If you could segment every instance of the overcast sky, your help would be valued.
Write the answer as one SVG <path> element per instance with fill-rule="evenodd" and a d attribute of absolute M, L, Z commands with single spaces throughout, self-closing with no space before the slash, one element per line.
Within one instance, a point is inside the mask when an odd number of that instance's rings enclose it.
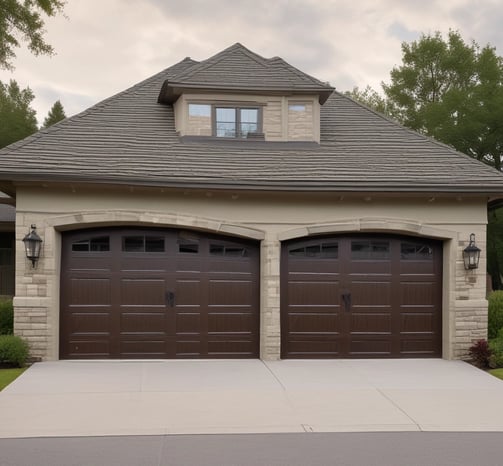
<path fill-rule="evenodd" d="M 52 18 L 46 22 L 47 39 L 56 50 L 54 57 L 34 57 L 24 49 L 18 49 L 14 72 L 0 71 L 0 80 L 16 79 L 22 87 L 30 86 L 36 96 L 33 106 L 41 123 L 54 102 L 60 99 L 68 115 L 72 115 L 148 77 L 188 56 L 196 60 L 203 60 L 238 41 L 263 57 L 279 56 L 295 66 L 343 91 L 368 85 L 379 90 L 381 81 L 388 81 L 390 69 L 401 62 L 401 42 L 418 39 L 421 33 L 440 31 L 445 34 L 451 29 L 458 30 L 466 41 L 473 39 L 481 45 L 492 44 L 499 55 L 503 54 L 503 10 L 501 0 L 176 0 L 68 0 L 64 17 Z"/>

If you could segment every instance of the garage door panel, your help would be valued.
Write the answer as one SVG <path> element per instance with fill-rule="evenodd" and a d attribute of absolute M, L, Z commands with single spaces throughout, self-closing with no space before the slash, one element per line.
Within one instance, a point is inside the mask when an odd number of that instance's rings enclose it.
<path fill-rule="evenodd" d="M 254 290 L 254 283 L 246 280 L 217 280 L 211 279 L 208 284 L 209 289 L 208 294 L 208 303 L 210 307 L 219 306 L 242 306 L 249 307 L 252 301 L 252 297 Z"/>
<path fill-rule="evenodd" d="M 146 279 L 137 278 L 129 279 L 122 279 L 120 283 L 121 288 L 120 293 L 120 302 L 121 306 L 158 306 L 165 307 L 165 295 L 167 287 L 166 280 L 162 279 Z"/>
<path fill-rule="evenodd" d="M 290 312 L 288 316 L 289 322 L 289 329 L 290 335 L 323 334 L 323 335 L 330 334 L 334 335 L 340 333 L 340 317 L 338 312 L 332 311 L 328 313 L 314 312 Z"/>
<path fill-rule="evenodd" d="M 438 354 L 438 346 L 435 342 L 430 339 L 405 339 L 401 341 L 401 353 L 409 357 L 425 357 Z"/>
<path fill-rule="evenodd" d="M 401 319 L 400 332 L 403 334 L 407 333 L 409 334 L 426 333 L 433 334 L 436 329 L 435 314 L 431 312 L 401 312 Z"/>
<path fill-rule="evenodd" d="M 78 335 L 110 335 L 110 316 L 109 312 L 72 312 L 70 317 L 73 336 Z"/>
<path fill-rule="evenodd" d="M 186 306 L 195 307 L 199 307 L 202 299 L 201 281 L 198 279 L 194 280 L 176 280 L 175 295 L 175 301 L 177 307 Z"/>
<path fill-rule="evenodd" d="M 436 301 L 435 287 L 431 280 L 427 282 L 417 282 L 413 283 L 407 282 L 403 282 L 400 284 L 401 298 L 401 303 L 403 306 L 412 305 L 434 305 Z"/>
<path fill-rule="evenodd" d="M 391 335 L 392 329 L 392 319 L 391 312 L 363 312 L 353 311 L 350 316 L 350 334 L 384 334 Z"/>
<path fill-rule="evenodd" d="M 111 281 L 107 278 L 74 278 L 70 280 L 70 298 L 69 305 L 96 306 L 103 306 L 111 304 Z"/>
<path fill-rule="evenodd" d="M 356 356 L 361 358 L 372 357 L 382 357 L 391 355 L 392 351 L 392 342 L 388 339 L 381 339 L 361 338 L 356 339 L 350 339 L 350 345 L 349 354 L 354 357 Z"/>
<path fill-rule="evenodd" d="M 399 268 L 401 275 L 412 275 L 416 276 L 421 275 L 431 276 L 435 275 L 435 263 L 433 260 L 429 261 L 405 261 L 401 260 Z"/>
<path fill-rule="evenodd" d="M 60 353 L 62 358 L 84 357 L 121 358 L 185 358 L 232 357 L 258 357 L 259 349 L 259 247 L 255 242 L 195 232 L 156 228 L 112 227 L 63 233 L 62 248 Z M 82 354 L 70 346 L 70 341 L 78 332 Z M 210 334 L 222 347 L 209 351 L 208 340 Z M 83 314 L 73 318 L 72 313 Z"/>
<path fill-rule="evenodd" d="M 164 312 L 152 312 L 148 310 L 141 312 L 122 312 L 120 322 L 120 331 L 121 335 L 128 334 L 141 334 L 164 335 L 166 324 Z"/>
<path fill-rule="evenodd" d="M 389 306 L 391 301 L 392 287 L 390 282 L 378 281 L 368 281 L 364 282 L 358 281 L 352 281 L 350 285 L 352 306 L 368 306 L 372 307 L 379 306 Z"/>
<path fill-rule="evenodd" d="M 140 339 L 136 340 L 130 339 L 121 339 L 120 346 L 120 353 L 122 358 L 147 358 L 166 357 L 167 352 L 166 345 L 166 341 L 163 339 Z"/>
<path fill-rule="evenodd" d="M 212 337 L 210 337 L 208 341 L 208 354 L 215 358 L 225 358 L 230 356 L 228 355 L 235 355 L 232 357 L 251 357 L 254 353 L 255 341 L 246 339 L 239 339 L 237 338 L 222 340 Z"/>
<path fill-rule="evenodd" d="M 66 352 L 74 358 L 106 358 L 110 356 L 110 343 L 108 339 L 104 338 L 98 338 L 82 340 L 72 338 L 67 344 Z"/>
<path fill-rule="evenodd" d="M 238 334 L 249 335 L 253 333 L 254 326 L 253 323 L 254 316 L 250 313 L 238 312 L 209 312 L 208 317 L 208 335 L 217 334 Z"/>
<path fill-rule="evenodd" d="M 341 341 L 337 339 L 325 340 L 306 339 L 291 339 L 289 346 L 289 353 L 291 357 L 302 358 L 332 358 L 340 356 L 341 352 Z"/>
<path fill-rule="evenodd" d="M 339 306 L 340 302 L 340 284 L 336 281 L 289 281 L 288 286 L 289 304 L 291 307 L 298 306 Z"/>
<path fill-rule="evenodd" d="M 202 327 L 201 320 L 201 312 L 182 312 L 178 311 L 176 315 L 176 335 L 186 334 L 197 335 L 201 334 Z"/>

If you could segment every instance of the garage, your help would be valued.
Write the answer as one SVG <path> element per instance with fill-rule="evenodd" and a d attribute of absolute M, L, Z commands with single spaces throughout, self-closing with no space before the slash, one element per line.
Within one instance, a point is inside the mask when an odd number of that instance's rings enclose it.
<path fill-rule="evenodd" d="M 442 357 L 442 243 L 429 239 L 388 235 L 363 235 L 320 237 L 291 241 L 283 244 L 281 262 L 281 358 L 389 358 Z"/>
<path fill-rule="evenodd" d="M 259 353 L 259 247 L 257 243 L 235 238 L 213 235 L 188 230 L 131 228 L 117 227 L 66 232 L 62 234 L 61 286 L 60 307 L 60 357 L 64 359 L 91 358 L 257 358 Z"/>

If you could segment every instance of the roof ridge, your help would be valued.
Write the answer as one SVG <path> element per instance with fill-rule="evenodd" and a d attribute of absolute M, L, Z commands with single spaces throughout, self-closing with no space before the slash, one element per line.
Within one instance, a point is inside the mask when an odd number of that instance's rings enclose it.
<path fill-rule="evenodd" d="M 113 95 L 70 117 L 66 118 L 47 128 L 41 129 L 29 136 L 0 149 L 0 154 L 6 154 L 32 143 L 36 141 L 45 135 L 58 131 L 75 120 L 83 118 L 95 111 L 101 111 L 117 100 L 117 99 L 134 91 L 148 84 L 156 79 L 161 75 L 169 73 L 169 70 L 189 60 L 193 61 L 189 56 L 179 62 L 139 82 L 128 88 Z"/>
<path fill-rule="evenodd" d="M 298 76 L 307 78 L 316 84 L 332 88 L 334 89 L 328 82 L 324 82 L 302 71 L 282 58 L 277 56 L 267 60 L 273 63 L 280 63 L 285 66 L 285 68 L 293 72 Z"/>
<path fill-rule="evenodd" d="M 192 67 L 186 70 L 175 78 L 181 80 L 189 78 L 195 73 L 202 71 L 218 63 L 228 57 L 229 53 L 242 52 L 246 54 L 250 58 L 254 60 L 262 66 L 267 67 L 267 59 L 253 52 L 238 42 L 237 42 L 232 45 L 212 56 L 196 64 Z"/>

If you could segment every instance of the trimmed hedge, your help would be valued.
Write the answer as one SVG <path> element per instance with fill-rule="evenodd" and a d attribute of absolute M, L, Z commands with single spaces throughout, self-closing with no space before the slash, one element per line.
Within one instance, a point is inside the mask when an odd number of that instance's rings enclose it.
<path fill-rule="evenodd" d="M 489 305 L 488 306 L 488 339 L 490 340 L 498 337 L 498 333 L 503 327 L 503 290 L 499 290 L 491 293 L 488 298 Z"/>
<path fill-rule="evenodd" d="M 7 300 L 0 300 L 0 335 L 8 335 L 13 334 L 13 307 L 12 298 Z"/>
<path fill-rule="evenodd" d="M 20 337 L 12 335 L 0 335 L 0 363 L 14 366 L 23 367 L 25 364 L 29 356 L 29 347 L 26 341 Z"/>

